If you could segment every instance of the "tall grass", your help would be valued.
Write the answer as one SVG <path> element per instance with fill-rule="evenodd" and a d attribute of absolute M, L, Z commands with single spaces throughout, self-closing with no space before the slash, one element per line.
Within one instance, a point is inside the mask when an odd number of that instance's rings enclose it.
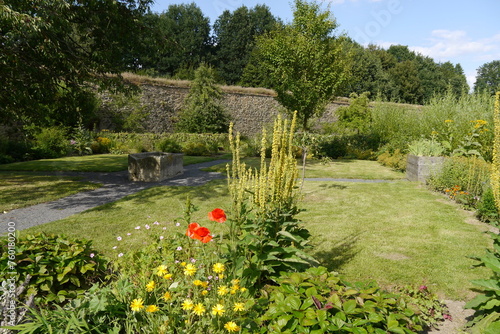
<path fill-rule="evenodd" d="M 452 146 L 456 147 L 465 136 L 470 133 L 474 120 L 483 120 L 487 122 L 486 128 L 490 131 L 485 131 L 482 135 L 481 142 L 484 147 L 491 147 L 493 137 L 491 129 L 493 122 L 494 99 L 487 93 L 473 94 L 464 94 L 458 98 L 449 92 L 433 97 L 426 106 L 413 106 L 388 103 L 376 102 L 372 111 L 372 133 L 380 138 L 381 145 L 391 150 L 399 149 L 406 150 L 409 142 L 423 136 L 428 138 L 433 135 L 441 135 L 452 141 Z M 449 119 L 453 122 L 444 122 Z"/>

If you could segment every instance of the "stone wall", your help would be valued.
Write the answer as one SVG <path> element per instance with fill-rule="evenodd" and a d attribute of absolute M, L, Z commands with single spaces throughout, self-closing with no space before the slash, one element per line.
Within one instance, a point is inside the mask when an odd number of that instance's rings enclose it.
<path fill-rule="evenodd" d="M 142 93 L 140 97 L 140 103 L 147 114 L 143 122 L 144 130 L 148 132 L 158 133 L 175 131 L 173 125 L 176 116 L 182 108 L 183 102 L 189 92 L 189 88 L 147 84 L 141 84 Z M 271 123 L 274 118 L 282 108 L 272 96 L 255 94 L 231 93 L 226 92 L 224 95 L 223 105 L 229 113 L 234 124 L 234 129 L 244 135 L 251 135 L 260 132 L 265 125 Z M 101 111 L 101 128 L 113 129 L 113 119 L 118 111 L 113 111 L 106 107 L 109 103 L 109 97 L 103 97 L 104 106 Z M 336 102 L 328 105 L 325 113 L 320 119 L 312 120 L 316 127 L 320 127 L 322 123 L 335 121 L 334 112 L 338 107 L 348 105 L 342 102 Z"/>

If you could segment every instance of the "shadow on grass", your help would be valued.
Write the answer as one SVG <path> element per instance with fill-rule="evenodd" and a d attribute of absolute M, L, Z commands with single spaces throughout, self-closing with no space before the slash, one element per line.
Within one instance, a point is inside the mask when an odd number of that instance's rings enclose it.
<path fill-rule="evenodd" d="M 338 190 L 342 190 L 347 188 L 348 187 L 343 185 L 337 184 L 325 184 L 327 183 L 319 185 L 319 188 L 325 190 L 334 189 Z"/>
<path fill-rule="evenodd" d="M 325 266 L 328 270 L 333 271 L 338 271 L 344 265 L 357 255 L 359 251 L 355 249 L 358 241 L 359 237 L 361 233 L 354 233 L 341 240 L 336 242 L 332 240 L 325 240 L 317 247 L 321 248 L 328 249 L 317 252 L 312 255 L 318 260 L 322 266 Z"/>

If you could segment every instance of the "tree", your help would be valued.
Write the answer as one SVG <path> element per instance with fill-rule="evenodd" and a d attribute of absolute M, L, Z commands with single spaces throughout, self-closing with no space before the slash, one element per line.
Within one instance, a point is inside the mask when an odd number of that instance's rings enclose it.
<path fill-rule="evenodd" d="M 150 13 L 143 17 L 149 28 L 144 36 L 146 49 L 143 57 L 139 58 L 141 63 L 145 68 L 151 68 L 162 74 L 173 75 L 180 70 L 191 69 L 192 73 L 200 64 L 200 63 L 207 60 L 211 43 L 210 34 L 210 25 L 209 18 L 204 16 L 201 10 L 195 3 L 188 4 L 170 5 L 167 10 L 161 14 Z"/>
<path fill-rule="evenodd" d="M 251 53 L 255 45 L 255 38 L 274 28 L 278 21 L 271 13 L 268 7 L 264 5 L 257 5 L 252 9 L 248 9 L 245 5 L 232 12 L 225 10 L 215 22 L 213 29 L 215 34 L 214 42 L 215 48 L 215 62 L 218 74 L 227 84 L 234 84 L 240 81 L 243 71 L 247 64 Z"/>
<path fill-rule="evenodd" d="M 484 90 L 488 91 L 490 94 L 494 95 L 496 91 L 500 90 L 500 60 L 496 60 L 484 64 L 478 68 L 477 72 L 476 81 L 474 86 L 474 90 L 476 93 L 480 92 Z"/>
<path fill-rule="evenodd" d="M 353 93 L 350 96 L 351 99 L 349 107 L 342 107 L 337 110 L 338 120 L 339 124 L 347 128 L 354 130 L 359 134 L 365 132 L 369 127 L 372 119 L 372 115 L 371 110 L 369 106 L 369 92 L 365 92 L 360 95 Z"/>
<path fill-rule="evenodd" d="M 329 9 L 323 11 L 318 3 L 311 3 L 301 0 L 295 0 L 294 15 L 292 23 L 281 27 L 258 38 L 256 48 L 258 62 L 264 72 L 268 74 L 272 87 L 277 93 L 276 99 L 291 114 L 296 110 L 298 114 L 298 119 L 303 129 L 308 130 L 311 117 L 322 114 L 328 101 L 340 90 L 342 84 L 346 81 L 349 65 L 349 55 L 343 50 L 345 38 L 332 36 L 338 25 Z"/>
<path fill-rule="evenodd" d="M 104 0 L 100 1 L 80 0 L 27 0 L 23 1 L 11 1 L 7 4 L 0 4 L 0 44 L 2 48 L 0 55 L 0 72 L 3 88 L 0 98 L 0 120 L 16 120 L 41 124 L 62 123 L 73 125 L 83 113 L 79 102 L 87 100 L 92 95 L 90 89 L 96 86 L 103 88 L 125 89 L 125 85 L 119 76 L 121 72 L 134 66 L 134 47 L 137 42 L 139 29 L 137 20 L 149 6 L 150 0 Z"/>
<path fill-rule="evenodd" d="M 397 96 L 401 102 L 418 104 L 423 102 L 423 90 L 422 88 L 416 61 L 407 60 L 396 64 L 396 65 L 390 72 L 393 80 L 398 90 Z"/>
<path fill-rule="evenodd" d="M 222 94 L 221 89 L 215 85 L 215 73 L 214 69 L 203 64 L 195 71 L 195 78 L 193 82 L 189 93 L 184 103 L 184 107 L 180 114 L 176 127 L 177 131 L 192 133 L 223 133 L 228 131 L 229 125 L 229 117 L 221 104 Z"/>

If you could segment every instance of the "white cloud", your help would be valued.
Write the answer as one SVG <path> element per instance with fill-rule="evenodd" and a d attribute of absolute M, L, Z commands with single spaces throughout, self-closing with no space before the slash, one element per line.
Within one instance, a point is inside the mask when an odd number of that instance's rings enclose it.
<path fill-rule="evenodd" d="M 474 40 L 469 37 L 465 31 L 459 30 L 433 30 L 429 39 L 431 45 L 427 46 L 410 46 L 411 50 L 415 51 L 427 56 L 438 59 L 449 59 L 455 57 L 467 55 L 477 58 L 484 57 L 485 53 L 500 54 L 500 48 L 499 44 L 500 40 L 500 33 L 491 37 Z"/>

